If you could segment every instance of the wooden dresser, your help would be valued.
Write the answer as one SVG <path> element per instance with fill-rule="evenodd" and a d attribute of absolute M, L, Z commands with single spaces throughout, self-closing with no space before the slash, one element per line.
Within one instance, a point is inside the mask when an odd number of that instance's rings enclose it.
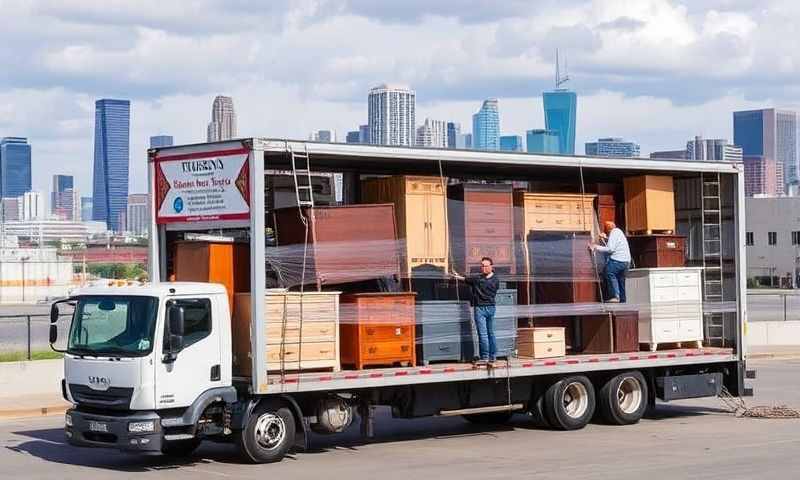
<path fill-rule="evenodd" d="M 580 316 L 582 341 L 579 350 L 583 353 L 601 354 L 606 353 L 620 353 L 635 352 L 639 350 L 638 320 L 639 316 L 636 310 L 617 310 L 604 314 Z"/>
<path fill-rule="evenodd" d="M 448 239 L 446 223 L 446 197 L 443 187 L 443 181 L 438 177 L 410 176 L 395 176 L 391 177 L 364 179 L 361 184 L 361 203 L 394 203 L 398 226 L 398 238 L 405 240 L 406 249 L 404 271 L 410 277 L 412 269 L 422 266 L 440 268 L 442 273 L 448 272 Z"/>
<path fill-rule="evenodd" d="M 333 371 L 340 371 L 339 352 L 339 292 L 290 292 L 283 289 L 267 289 L 265 296 L 266 350 L 268 371 L 295 371 L 323 369 Z M 237 293 L 235 297 L 236 306 L 232 324 L 233 364 L 235 375 L 250 376 L 252 368 L 250 339 L 251 295 L 247 293 Z"/>
<path fill-rule="evenodd" d="M 415 349 L 415 294 L 411 292 L 399 293 L 365 293 L 347 294 L 342 296 L 342 312 L 340 326 L 341 364 L 360 370 L 367 366 L 390 366 L 397 364 L 415 365 L 416 358 Z"/>
<path fill-rule="evenodd" d="M 214 283 L 219 283 L 225 286 L 233 313 L 235 309 L 234 302 L 234 293 L 239 292 L 248 292 L 250 288 L 250 279 L 249 244 L 228 242 L 192 241 L 177 241 L 175 245 L 174 274 L 176 281 L 190 281 Z"/>
<path fill-rule="evenodd" d="M 678 235 L 640 235 L 636 236 L 629 236 L 628 240 L 634 266 L 638 268 L 679 267 L 685 266 L 686 258 L 686 237 Z"/>
<path fill-rule="evenodd" d="M 679 343 L 688 342 L 700 347 L 703 339 L 703 322 L 701 284 L 702 267 L 686 267 L 682 268 L 655 268 L 633 269 L 628 272 L 626 278 L 626 289 L 627 303 L 639 307 L 639 342 L 649 344 L 651 351 L 655 351 L 660 343 Z"/>
<path fill-rule="evenodd" d="M 317 207 L 303 210 L 309 226 L 306 274 L 306 283 L 316 283 L 320 285 L 340 284 L 391 276 L 400 276 L 401 257 L 404 253 L 397 241 L 397 232 L 393 203 L 381 204 L 340 206 L 336 207 Z M 297 208 L 277 209 L 274 213 L 278 245 L 284 247 L 295 247 L 287 254 L 293 264 L 301 265 L 306 230 Z"/>
<path fill-rule="evenodd" d="M 415 329 L 417 365 L 427 365 L 431 362 L 442 361 L 458 362 L 463 361 L 472 361 L 477 354 L 474 330 L 469 302 L 465 301 L 445 301 L 422 301 L 416 303 L 416 325 Z"/>
<path fill-rule="evenodd" d="M 593 206 L 596 194 L 575 194 L 531 193 L 520 190 L 514 190 L 514 196 L 516 237 L 518 241 L 524 241 L 530 231 L 585 232 L 594 232 L 595 218 L 595 212 Z"/>
<path fill-rule="evenodd" d="M 453 255 L 454 268 L 461 273 L 480 273 L 480 258 L 487 256 L 492 258 L 495 270 L 499 273 L 506 274 L 514 272 L 513 244 L 513 214 L 512 185 L 499 185 L 465 183 L 448 186 L 448 209 L 450 233 L 450 241 Z"/>
<path fill-rule="evenodd" d="M 566 349 L 565 342 L 565 332 L 563 328 L 555 327 L 547 327 L 543 328 L 519 328 L 517 334 L 517 348 L 519 357 L 531 357 L 536 359 L 560 357 L 565 356 Z"/>
<path fill-rule="evenodd" d="M 625 202 L 625 212 L 626 228 L 628 232 L 653 233 L 653 231 L 674 232 L 676 223 L 673 178 L 669 176 L 644 175 L 624 178 Z"/>

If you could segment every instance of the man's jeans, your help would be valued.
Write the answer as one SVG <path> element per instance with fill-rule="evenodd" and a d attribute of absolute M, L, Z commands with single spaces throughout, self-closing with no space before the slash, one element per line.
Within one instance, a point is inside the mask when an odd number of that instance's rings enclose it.
<path fill-rule="evenodd" d="M 494 329 L 494 318 L 496 310 L 495 306 L 491 305 L 489 306 L 476 306 L 474 309 L 474 315 L 476 327 L 478 335 L 479 345 L 479 355 L 481 360 L 488 360 L 495 361 L 497 352 L 496 341 Z"/>
<path fill-rule="evenodd" d="M 626 301 L 625 279 L 626 273 L 629 268 L 629 262 L 622 262 L 609 258 L 606 263 L 605 274 L 606 282 L 609 292 L 610 298 L 618 298 L 621 303 L 625 303 Z"/>

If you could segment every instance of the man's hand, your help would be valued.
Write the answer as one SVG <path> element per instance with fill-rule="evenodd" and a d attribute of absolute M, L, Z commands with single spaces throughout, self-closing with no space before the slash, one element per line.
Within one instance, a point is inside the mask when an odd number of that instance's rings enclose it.
<path fill-rule="evenodd" d="M 599 238 L 603 240 L 607 240 L 608 237 L 606 233 L 602 232 L 600 233 L 599 234 Z"/>
<path fill-rule="evenodd" d="M 457 272 L 455 269 L 451 269 L 450 275 L 455 278 L 463 280 L 465 277 Z"/>
<path fill-rule="evenodd" d="M 593 252 L 594 252 L 597 246 L 596 244 L 592 243 L 591 242 L 588 246 L 588 249 Z"/>

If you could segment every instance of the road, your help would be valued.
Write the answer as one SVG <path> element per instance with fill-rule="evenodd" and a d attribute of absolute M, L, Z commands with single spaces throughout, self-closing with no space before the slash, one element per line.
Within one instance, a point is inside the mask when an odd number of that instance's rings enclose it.
<path fill-rule="evenodd" d="M 296 454 L 277 465 L 241 465 L 232 445 L 204 444 L 192 459 L 176 462 L 161 456 L 135 456 L 104 449 L 76 449 L 64 444 L 60 418 L 11 421 L 0 424 L 0 478 L 18 477 L 23 471 L 26 478 L 93 479 L 147 477 L 161 480 L 191 478 L 267 478 L 318 479 L 323 478 L 371 479 L 448 478 L 469 479 L 521 478 L 528 479 L 581 479 L 650 480 L 684 478 L 707 479 L 754 479 L 765 480 L 795 478 L 800 467 L 800 420 L 763 420 L 736 418 L 720 409 L 716 398 L 660 405 L 653 416 L 634 426 L 618 427 L 593 424 L 578 432 L 557 432 L 538 429 L 522 414 L 509 426 L 493 428 L 471 426 L 459 418 L 392 420 L 384 411 L 377 425 L 377 438 L 369 444 L 359 441 L 356 426 L 339 436 L 314 436 L 311 451 Z M 800 407 L 800 360 L 751 362 L 758 370 L 757 397 L 748 401 L 752 404 L 787 404 Z"/>

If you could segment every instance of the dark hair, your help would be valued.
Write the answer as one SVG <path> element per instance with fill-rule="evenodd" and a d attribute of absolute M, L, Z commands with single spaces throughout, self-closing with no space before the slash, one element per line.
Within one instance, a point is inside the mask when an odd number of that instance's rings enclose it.
<path fill-rule="evenodd" d="M 493 262 L 491 258 L 486 256 L 485 256 L 481 258 L 481 262 L 486 261 L 487 261 L 491 264 L 489 265 L 493 265 Z"/>

